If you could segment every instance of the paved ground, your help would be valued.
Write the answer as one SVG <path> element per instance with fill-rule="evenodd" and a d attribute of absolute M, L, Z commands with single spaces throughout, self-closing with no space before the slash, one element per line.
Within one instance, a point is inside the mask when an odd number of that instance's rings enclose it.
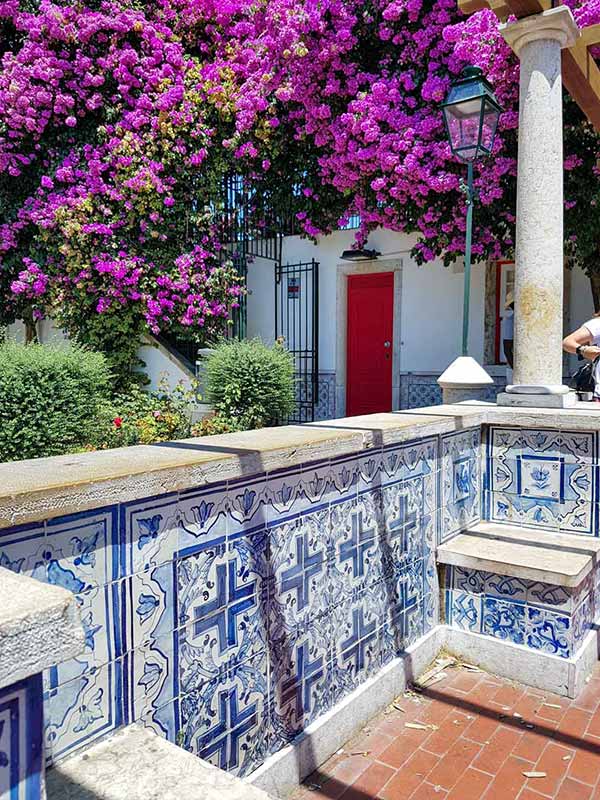
<path fill-rule="evenodd" d="M 579 698 L 573 701 L 462 668 L 449 668 L 441 681 L 431 684 L 419 694 L 400 697 L 395 705 L 404 710 L 388 709 L 310 778 L 294 796 L 294 800 L 512 800 L 540 800 L 550 798 L 557 800 L 600 800 L 600 665 Z M 525 777 L 524 772 L 546 772 L 545 777 Z M 426 729 L 406 727 L 422 724 Z"/>

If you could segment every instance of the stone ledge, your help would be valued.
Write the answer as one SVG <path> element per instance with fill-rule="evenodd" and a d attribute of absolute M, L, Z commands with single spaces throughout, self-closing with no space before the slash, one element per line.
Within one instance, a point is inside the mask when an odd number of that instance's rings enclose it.
<path fill-rule="evenodd" d="M 443 415 L 399 412 L 295 426 L 288 426 L 110 450 L 0 464 L 0 528 L 26 523 L 114 504 L 206 485 L 364 451 L 376 447 L 461 429 L 466 425 L 464 417 L 474 416 L 473 425 L 480 424 L 480 414 L 461 410 L 449 416 Z"/>
<path fill-rule="evenodd" d="M 475 401 L 463 403 L 275 428 L 88 453 L 0 464 L 0 529 L 67 514 L 244 477 L 365 451 L 428 436 L 454 432 L 487 424 L 573 430 L 598 430 L 600 410 L 596 404 L 581 403 L 573 410 L 536 409 L 518 410 Z"/>
<path fill-rule="evenodd" d="M 258 788 L 251 786 L 161 738 L 151 731 L 137 725 L 131 725 L 104 741 L 52 768 L 46 775 L 47 800 L 271 800 L 270 796 Z"/>
<path fill-rule="evenodd" d="M 84 650 L 85 638 L 75 597 L 65 589 L 40 582 L 34 579 L 0 568 L 0 688 L 7 686 L 75 656 Z"/>
<path fill-rule="evenodd" d="M 483 526 L 477 526 L 456 536 L 438 548 L 437 558 L 440 563 L 550 584 L 576 588 L 591 570 L 599 547 L 584 549 L 568 541 L 574 537 L 564 534 L 538 534 L 535 539 L 531 530 L 516 527 L 508 528 L 488 523 Z"/>

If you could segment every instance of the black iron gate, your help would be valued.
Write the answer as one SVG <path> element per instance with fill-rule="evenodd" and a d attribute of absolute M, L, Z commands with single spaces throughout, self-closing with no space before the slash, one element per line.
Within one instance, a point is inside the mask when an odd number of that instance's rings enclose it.
<path fill-rule="evenodd" d="M 296 409 L 290 417 L 282 422 L 295 423 L 310 422 L 315 420 L 315 411 L 318 400 L 318 336 L 319 263 L 314 260 L 288 265 L 275 264 L 275 330 L 276 338 L 282 338 L 287 349 L 294 355 L 296 366 Z"/>

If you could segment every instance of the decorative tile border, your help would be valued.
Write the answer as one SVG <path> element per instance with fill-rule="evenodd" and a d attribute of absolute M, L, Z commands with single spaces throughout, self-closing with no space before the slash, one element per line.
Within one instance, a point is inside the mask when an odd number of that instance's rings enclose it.
<path fill-rule="evenodd" d="M 42 708 L 42 676 L 38 674 L 0 690 L 0 797 L 9 800 L 37 800 L 41 799 L 42 783 L 42 757 L 43 735 Z"/>
<path fill-rule="evenodd" d="M 579 588 L 569 589 L 516 578 L 453 567 L 446 567 L 446 623 L 452 627 L 498 639 L 564 658 L 573 658 L 594 623 L 595 613 L 593 586 L 598 579 L 597 575 L 588 577 Z"/>

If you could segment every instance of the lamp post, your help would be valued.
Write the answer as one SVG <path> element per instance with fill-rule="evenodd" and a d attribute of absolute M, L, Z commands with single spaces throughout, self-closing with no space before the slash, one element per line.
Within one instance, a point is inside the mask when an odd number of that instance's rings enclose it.
<path fill-rule="evenodd" d="M 467 185 L 462 187 L 466 195 L 467 212 L 466 225 L 464 290 L 463 310 L 462 355 L 468 356 L 468 348 L 472 241 L 473 208 L 476 195 L 473 185 L 473 164 L 476 159 L 491 154 L 495 138 L 499 117 L 502 111 L 501 107 L 494 95 L 492 87 L 478 67 L 468 66 L 463 69 L 462 76 L 453 82 L 445 100 L 441 105 L 449 143 L 453 154 L 459 159 L 467 164 Z"/>

